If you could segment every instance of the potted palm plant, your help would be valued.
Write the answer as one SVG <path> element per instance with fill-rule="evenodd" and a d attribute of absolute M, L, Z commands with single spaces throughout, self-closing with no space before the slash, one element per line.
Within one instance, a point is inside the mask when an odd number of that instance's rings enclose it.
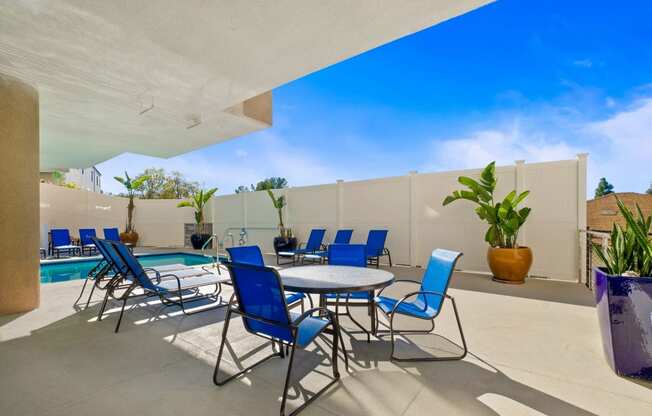
<path fill-rule="evenodd" d="M 295 249 L 297 244 L 296 239 L 292 237 L 292 231 L 290 228 L 286 228 L 283 221 L 283 209 L 287 204 L 286 198 L 283 195 L 276 197 L 271 189 L 266 189 L 267 192 L 275 209 L 277 210 L 279 222 L 278 226 L 279 230 L 279 236 L 275 237 L 273 244 L 276 252 L 283 251 L 290 251 Z"/>
<path fill-rule="evenodd" d="M 652 243 L 649 236 L 652 223 L 652 216 L 645 217 L 637 204 L 637 216 L 617 198 L 618 207 L 626 222 L 625 229 L 618 224 L 613 225 L 608 246 L 592 245 L 595 254 L 605 265 L 594 269 L 596 307 L 600 324 L 603 347 L 607 360 L 614 371 L 621 375 L 652 380 Z"/>
<path fill-rule="evenodd" d="M 120 233 L 120 238 L 122 242 L 136 246 L 139 236 L 135 229 L 133 222 L 133 215 L 135 207 L 134 200 L 136 192 L 142 187 L 144 182 L 150 178 L 146 175 L 142 175 L 134 179 L 131 178 L 125 170 L 125 177 L 116 176 L 114 179 L 123 185 L 127 192 L 127 196 L 129 200 L 127 208 L 127 220 L 125 230 L 124 232 Z"/>
<path fill-rule="evenodd" d="M 191 243 L 194 249 L 201 249 L 204 245 L 210 239 L 211 235 L 206 233 L 204 219 L 204 208 L 213 195 L 217 190 L 217 188 L 213 188 L 205 191 L 201 190 L 193 194 L 188 200 L 182 201 L 177 204 L 177 207 L 192 207 L 195 211 L 194 215 L 196 226 L 196 232 L 191 235 Z"/>
<path fill-rule="evenodd" d="M 501 200 L 496 201 L 494 194 L 497 183 L 495 172 L 495 162 L 491 162 L 483 170 L 478 181 L 468 177 L 460 176 L 457 181 L 468 189 L 455 191 L 444 199 L 443 204 L 444 206 L 461 199 L 471 201 L 477 205 L 475 211 L 480 219 L 488 223 L 489 227 L 485 235 L 485 240 L 489 245 L 487 256 L 489 266 L 493 274 L 493 280 L 503 283 L 522 284 L 530 269 L 533 258 L 531 248 L 518 245 L 518 233 L 532 210 L 527 207 L 518 207 L 529 194 L 529 190 L 518 194 L 515 190 L 510 192 Z"/>

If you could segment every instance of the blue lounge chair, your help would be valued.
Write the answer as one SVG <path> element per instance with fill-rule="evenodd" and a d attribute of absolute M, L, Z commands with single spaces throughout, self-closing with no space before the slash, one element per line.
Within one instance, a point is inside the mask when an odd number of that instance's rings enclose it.
<path fill-rule="evenodd" d="M 354 230 L 350 229 L 341 229 L 339 230 L 338 230 L 334 239 L 333 244 L 349 244 Z"/>
<path fill-rule="evenodd" d="M 102 257 L 98 263 L 86 275 L 82 288 L 78 297 L 73 304 L 75 308 L 82 297 L 89 281 L 94 281 L 86 303 L 85 308 L 89 306 L 93 293 L 95 289 L 106 290 L 111 280 L 126 272 L 126 270 L 120 270 L 116 264 L 112 260 L 103 242 L 95 237 L 92 237 L 91 240 Z M 195 269 L 179 264 L 173 264 L 171 265 L 164 265 L 146 269 L 152 277 L 155 277 L 155 272 L 164 272 L 176 270 L 193 270 L 196 274 L 201 273 Z"/>
<path fill-rule="evenodd" d="M 96 237 L 96 233 L 95 229 L 79 229 L 80 242 L 80 246 L 81 254 L 84 255 L 87 251 L 90 256 L 95 252 L 97 252 L 97 248 L 93 242 L 92 238 Z"/>
<path fill-rule="evenodd" d="M 323 245 L 322 244 L 326 231 L 325 229 L 312 229 L 307 242 L 303 248 L 300 247 L 293 251 L 282 251 L 277 253 L 277 265 L 286 265 L 291 264 L 294 266 L 301 257 L 306 254 L 313 254 L 323 249 Z M 280 263 L 280 258 L 292 258 L 291 262 Z"/>
<path fill-rule="evenodd" d="M 338 356 L 337 352 L 338 340 L 341 336 L 335 315 L 325 308 L 313 308 L 301 314 L 290 312 L 285 301 L 284 290 L 280 277 L 275 269 L 245 264 L 228 262 L 227 266 L 234 286 L 235 298 L 231 300 L 226 316 L 213 377 L 215 385 L 222 386 L 266 361 L 275 357 L 285 358 L 285 346 L 290 347 L 289 360 L 279 414 L 284 415 L 296 348 L 305 348 L 329 326 L 333 329 L 332 351 L 331 360 L 334 379 L 313 395 L 299 407 L 289 414 L 293 415 L 297 414 L 339 380 L 340 375 L 337 364 Z M 244 328 L 250 333 L 270 340 L 273 353 L 236 373 L 220 380 L 220 367 L 232 314 L 242 315 Z M 280 347 L 276 353 L 277 343 Z M 319 316 L 312 316 L 317 312 Z"/>
<path fill-rule="evenodd" d="M 419 286 L 419 290 L 407 294 L 400 299 L 382 296 L 383 288 L 374 300 L 375 305 L 389 319 L 389 331 L 392 345 L 390 359 L 398 361 L 435 361 L 462 360 L 467 355 L 467 347 L 455 301 L 447 292 L 455 266 L 462 253 L 440 249 L 435 249 L 432 254 L 421 282 L 409 280 L 397 280 L 396 283 L 411 283 Z M 463 351 L 461 355 L 449 357 L 401 358 L 395 357 L 395 334 L 428 334 L 432 332 L 435 326 L 434 321 L 441 312 L 445 298 L 449 299 L 452 304 L 461 339 Z M 431 329 L 424 331 L 402 331 L 394 329 L 394 319 L 397 314 L 403 315 L 419 319 L 431 321 Z M 376 334 L 381 333 L 377 329 L 378 323 L 376 323 Z"/>
<path fill-rule="evenodd" d="M 387 256 L 389 260 L 390 267 L 392 267 L 391 252 L 385 247 L 388 231 L 386 230 L 370 230 L 368 235 L 367 244 L 367 251 L 368 261 L 370 265 L 375 265 L 377 269 L 379 266 L 380 257 Z"/>
<path fill-rule="evenodd" d="M 104 237 L 106 240 L 120 242 L 120 237 L 118 228 L 105 228 L 103 229 Z"/>
<path fill-rule="evenodd" d="M 226 248 L 226 250 L 230 257 L 230 261 L 234 263 L 254 265 L 254 266 L 265 267 L 264 260 L 261 250 L 258 246 L 237 246 Z M 286 292 L 286 303 L 290 309 L 300 305 L 302 311 L 305 311 L 304 300 L 307 296 L 303 293 L 298 293 Z M 308 297 L 311 307 L 311 309 L 313 306 L 312 298 Z"/>
<path fill-rule="evenodd" d="M 367 335 L 367 342 L 370 342 L 370 335 L 375 325 L 375 316 L 373 304 L 374 292 L 372 291 L 349 292 L 345 297 L 340 294 L 326 294 L 327 301 L 326 306 L 336 306 L 336 314 L 339 314 L 339 307 L 343 301 L 346 308 L 344 315 L 348 316 L 361 331 Z M 331 244 L 328 249 L 328 265 L 334 265 L 360 267 L 367 267 L 367 256 L 366 252 L 367 246 L 364 244 Z M 369 331 L 354 318 L 349 309 L 351 306 L 367 308 L 371 319 L 371 330 Z M 334 303 L 331 299 L 335 299 Z"/>
<path fill-rule="evenodd" d="M 68 229 L 52 229 L 50 232 L 52 249 L 52 253 L 58 258 L 62 252 L 70 256 L 77 254 L 81 255 L 80 247 L 72 244 L 70 236 Z"/>
<path fill-rule="evenodd" d="M 115 330 L 116 334 L 119 330 L 127 301 L 131 298 L 139 296 L 158 296 L 163 306 L 179 306 L 185 315 L 190 315 L 227 306 L 229 303 L 223 303 L 219 295 L 221 291 L 221 284 L 229 282 L 229 278 L 216 276 L 212 273 L 198 270 L 176 271 L 162 273 L 152 269 L 148 269 L 155 274 L 153 279 L 147 269 L 142 267 L 138 260 L 129 249 L 122 243 L 105 240 L 101 242 L 115 267 L 118 274 L 111 282 L 107 290 L 104 301 L 99 313 L 98 320 L 102 320 L 103 314 L 109 297 L 122 302 L 122 306 Z M 191 311 L 186 309 L 186 304 L 204 299 L 209 299 L 213 301 L 209 306 Z M 200 292 L 201 288 L 215 286 L 215 290 L 207 295 Z M 127 287 L 118 294 L 117 290 L 123 289 L 125 281 Z M 134 293 L 138 288 L 143 293 Z"/>

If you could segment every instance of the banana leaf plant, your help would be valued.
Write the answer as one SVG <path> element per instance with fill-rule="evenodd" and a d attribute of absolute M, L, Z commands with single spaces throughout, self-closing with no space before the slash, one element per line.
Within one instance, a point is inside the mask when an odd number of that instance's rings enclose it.
<path fill-rule="evenodd" d="M 592 246 L 595 254 L 605 265 L 609 274 L 614 275 L 641 276 L 652 276 L 652 243 L 649 236 L 652 223 L 652 216 L 645 217 L 640 206 L 636 205 L 637 217 L 620 199 L 616 198 L 618 207 L 626 222 L 626 226 L 624 228 L 618 224 L 614 224 L 610 236 L 610 242 L 608 248 L 597 245 Z"/>
<path fill-rule="evenodd" d="M 135 207 L 134 202 L 134 198 L 136 194 L 142 187 L 145 181 L 149 179 L 149 175 L 142 175 L 138 177 L 133 179 L 128 175 L 127 171 L 125 171 L 125 176 L 123 177 L 116 176 L 114 179 L 123 185 L 127 191 L 127 195 L 129 199 L 127 220 L 125 232 L 130 233 L 134 231 L 133 220 L 133 214 Z"/>
<path fill-rule="evenodd" d="M 512 191 L 496 203 L 494 194 L 497 183 L 495 172 L 495 162 L 491 162 L 483 170 L 478 181 L 465 176 L 458 177 L 458 182 L 468 188 L 455 191 L 444 199 L 443 204 L 445 206 L 457 200 L 466 200 L 477 204 L 475 211 L 479 218 L 488 223 L 489 227 L 485 235 L 485 241 L 493 247 L 508 248 L 518 247 L 517 240 L 520 229 L 527 219 L 531 211 L 528 207 L 518 208 L 522 201 L 529 195 L 530 191 L 525 191 L 517 195 L 517 191 Z"/>
<path fill-rule="evenodd" d="M 277 210 L 279 219 L 279 230 L 282 236 L 284 235 L 284 231 L 285 229 L 283 221 L 283 209 L 287 204 L 285 196 L 283 195 L 276 197 L 271 189 L 266 189 L 267 193 L 272 201 L 274 208 Z"/>
<path fill-rule="evenodd" d="M 215 188 L 212 188 L 205 191 L 200 189 L 199 192 L 195 192 L 188 200 L 182 201 L 177 204 L 178 208 L 186 207 L 190 207 L 195 210 L 194 214 L 195 220 L 197 227 L 197 232 L 204 233 L 205 229 L 204 216 L 204 209 L 206 205 L 210 199 L 215 193 L 219 189 Z"/>

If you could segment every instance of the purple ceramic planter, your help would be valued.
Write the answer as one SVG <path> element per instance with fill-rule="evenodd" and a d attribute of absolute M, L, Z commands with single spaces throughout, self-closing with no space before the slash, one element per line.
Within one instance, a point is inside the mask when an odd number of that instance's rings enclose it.
<path fill-rule="evenodd" d="M 594 268 L 596 305 L 600 324 L 603 346 L 607 360 L 614 371 L 620 375 L 652 380 L 652 277 L 629 277 L 608 275 L 603 269 Z"/>

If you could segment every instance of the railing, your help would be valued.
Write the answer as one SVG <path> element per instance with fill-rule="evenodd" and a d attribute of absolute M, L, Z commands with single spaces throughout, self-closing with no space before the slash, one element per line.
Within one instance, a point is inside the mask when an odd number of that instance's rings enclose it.
<path fill-rule="evenodd" d="M 586 230 L 580 230 L 580 235 L 585 234 L 586 236 L 586 275 L 584 276 L 585 284 L 588 289 L 593 290 L 593 267 L 600 267 L 604 266 L 603 262 L 595 255 L 594 246 L 598 245 L 604 248 L 608 247 L 610 240 L 610 233 L 602 231 Z M 580 238 L 580 242 L 582 242 L 583 238 Z"/>
<path fill-rule="evenodd" d="M 231 246 L 235 246 L 235 237 L 233 231 L 237 231 L 239 236 L 238 245 L 241 246 L 247 244 L 249 237 L 249 231 L 275 231 L 279 229 L 276 227 L 229 227 L 224 230 L 223 238 L 218 243 L 219 247 L 223 249 L 227 240 L 230 238 Z"/>
<path fill-rule="evenodd" d="M 212 258 L 212 253 L 211 255 L 207 255 L 206 253 L 206 249 L 211 242 L 214 241 L 216 242 L 215 247 L 215 261 L 212 265 L 219 271 L 220 260 L 219 253 L 219 244 L 217 240 L 217 236 L 216 234 L 212 234 L 210 238 L 203 244 L 201 249 L 202 255 L 207 256 L 211 256 Z"/>

